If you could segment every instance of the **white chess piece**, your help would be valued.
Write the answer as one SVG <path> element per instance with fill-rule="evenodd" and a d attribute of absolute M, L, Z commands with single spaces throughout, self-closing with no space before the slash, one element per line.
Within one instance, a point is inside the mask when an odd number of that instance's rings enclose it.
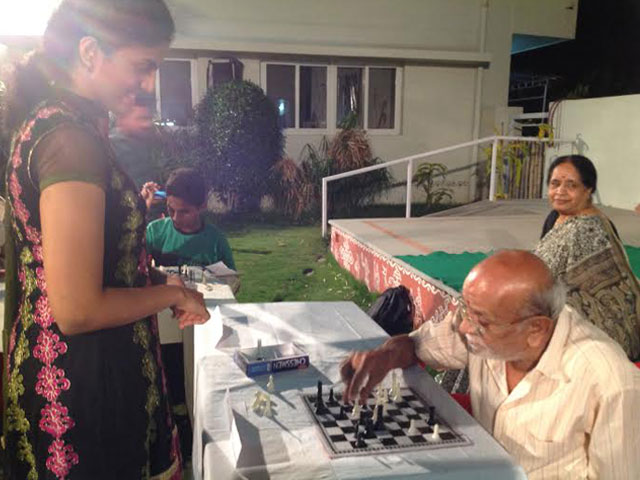
<path fill-rule="evenodd" d="M 384 394 L 385 389 L 383 388 L 382 384 L 379 384 L 376 390 L 376 396 L 375 394 L 376 400 L 376 402 L 382 403 L 382 399 Z"/>
<path fill-rule="evenodd" d="M 378 406 L 377 402 L 375 406 L 374 406 L 372 419 L 373 423 L 376 423 L 378 419 Z"/>
<path fill-rule="evenodd" d="M 432 437 L 431 435 L 432 440 L 438 441 L 442 440 L 441 439 L 439 432 L 439 424 L 436 423 L 433 427 L 433 432 Z"/>
<path fill-rule="evenodd" d="M 399 384 L 396 373 L 392 371 L 392 386 L 390 392 L 391 401 L 395 403 L 399 400 L 401 395 L 400 392 Z"/>
<path fill-rule="evenodd" d="M 267 383 L 266 386 L 268 392 L 273 393 L 275 389 L 274 380 L 273 375 L 270 375 Z"/>
<path fill-rule="evenodd" d="M 266 394 L 263 398 L 264 402 L 264 410 L 263 414 L 267 417 L 271 417 L 273 414 L 271 404 L 271 400 L 270 395 Z"/>
<path fill-rule="evenodd" d="M 252 404 L 252 410 L 256 411 L 261 406 L 262 402 L 262 396 L 261 392 L 257 391 L 256 391 L 253 403 Z"/>
<path fill-rule="evenodd" d="M 417 428 L 415 419 L 412 419 L 410 422 L 410 426 L 408 430 L 408 434 L 409 436 L 413 436 L 420 435 L 421 433 Z"/>
<path fill-rule="evenodd" d="M 354 419 L 358 419 L 360 415 L 361 408 L 360 404 L 356 401 L 356 403 L 354 403 L 354 406 L 351 414 L 351 418 Z"/>

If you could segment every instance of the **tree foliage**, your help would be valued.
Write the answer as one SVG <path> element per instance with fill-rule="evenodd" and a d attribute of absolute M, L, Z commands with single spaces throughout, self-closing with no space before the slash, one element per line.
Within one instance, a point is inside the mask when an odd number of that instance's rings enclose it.
<path fill-rule="evenodd" d="M 270 186 L 267 181 L 271 169 L 283 155 L 283 135 L 278 123 L 277 109 L 258 86 L 248 81 L 232 81 L 208 90 L 196 109 L 195 120 L 202 167 L 214 189 L 233 211 L 250 211 L 258 208 L 262 196 L 269 192 Z"/>

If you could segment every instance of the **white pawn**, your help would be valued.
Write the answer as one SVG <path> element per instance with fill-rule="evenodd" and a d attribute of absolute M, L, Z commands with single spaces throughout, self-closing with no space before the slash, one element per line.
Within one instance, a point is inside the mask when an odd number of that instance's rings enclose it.
<path fill-rule="evenodd" d="M 265 395 L 264 398 L 264 410 L 263 414 L 267 417 L 271 417 L 273 414 L 271 404 L 271 400 L 270 395 Z"/>
<path fill-rule="evenodd" d="M 252 410 L 256 411 L 261 406 L 262 402 L 262 396 L 261 392 L 257 391 L 256 391 L 253 403 L 252 404 Z"/>
<path fill-rule="evenodd" d="M 381 384 L 379 384 L 376 388 L 375 399 L 375 403 L 377 404 L 382 402 L 383 388 Z"/>
<path fill-rule="evenodd" d="M 392 385 L 390 393 L 391 401 L 395 403 L 396 402 L 400 399 L 400 390 L 398 380 L 396 374 L 396 372 L 392 372 Z"/>
<path fill-rule="evenodd" d="M 375 423 L 377 422 L 378 418 L 378 405 L 377 403 L 374 407 L 373 411 L 372 422 Z"/>
<path fill-rule="evenodd" d="M 268 392 L 273 393 L 275 389 L 274 380 L 273 375 L 270 375 L 267 383 L 266 386 Z"/>
<path fill-rule="evenodd" d="M 354 406 L 351 414 L 351 418 L 354 419 L 358 419 L 360 415 L 361 408 L 360 404 L 356 401 L 356 403 L 354 403 Z"/>
<path fill-rule="evenodd" d="M 417 428 L 415 419 L 412 419 L 410 422 L 410 426 L 408 431 L 408 435 L 410 436 L 414 436 L 422 434 L 421 433 Z"/>
<path fill-rule="evenodd" d="M 431 435 L 432 440 L 438 441 L 442 440 L 441 439 L 439 432 L 439 424 L 436 423 L 433 427 L 433 432 L 432 437 Z"/>

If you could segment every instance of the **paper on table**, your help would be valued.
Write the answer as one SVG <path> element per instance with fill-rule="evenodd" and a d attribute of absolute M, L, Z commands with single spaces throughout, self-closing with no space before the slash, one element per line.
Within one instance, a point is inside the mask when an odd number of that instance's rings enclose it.
<path fill-rule="evenodd" d="M 227 267 L 223 261 L 219 261 L 219 262 L 209 265 L 205 267 L 207 271 L 211 273 L 217 277 L 232 276 L 236 276 L 240 274 L 236 271 Z"/>

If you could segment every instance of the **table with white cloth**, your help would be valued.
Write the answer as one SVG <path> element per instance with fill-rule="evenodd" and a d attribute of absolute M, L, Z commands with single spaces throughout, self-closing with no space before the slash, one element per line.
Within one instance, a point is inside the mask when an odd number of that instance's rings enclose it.
<path fill-rule="evenodd" d="M 158 321 L 160 340 L 163 345 L 175 343 L 183 343 L 184 380 L 185 396 L 188 411 L 191 421 L 193 421 L 193 390 L 194 368 L 194 339 L 193 326 L 189 326 L 182 329 L 179 328 L 179 323 L 174 317 L 171 309 L 166 309 L 158 313 Z M 225 283 L 221 282 L 211 282 L 207 284 L 197 283 L 190 285 L 203 294 L 207 307 L 211 312 L 218 305 L 224 303 L 235 302 L 235 298 L 231 287 Z"/>
<path fill-rule="evenodd" d="M 467 446 L 332 458 L 328 454 L 317 427 L 300 394 L 302 389 L 314 388 L 319 380 L 327 386 L 339 382 L 339 364 L 350 351 L 370 349 L 380 344 L 388 337 L 384 331 L 352 302 L 307 302 L 303 303 L 226 304 L 214 309 L 210 322 L 194 327 L 194 419 L 193 470 L 195 479 L 257 478 L 263 479 L 349 479 L 402 478 L 455 479 L 471 478 L 492 480 L 526 479 L 526 475 L 505 450 L 424 371 L 417 366 L 398 372 L 400 378 L 438 411 L 451 427 L 471 441 Z M 274 375 L 275 392 L 271 394 L 275 414 L 271 417 L 259 415 L 250 409 L 257 390 L 265 392 L 268 376 L 249 378 L 233 361 L 235 349 L 256 346 L 259 339 L 263 346 L 294 342 L 309 354 L 310 366 L 305 369 L 279 372 Z"/>

